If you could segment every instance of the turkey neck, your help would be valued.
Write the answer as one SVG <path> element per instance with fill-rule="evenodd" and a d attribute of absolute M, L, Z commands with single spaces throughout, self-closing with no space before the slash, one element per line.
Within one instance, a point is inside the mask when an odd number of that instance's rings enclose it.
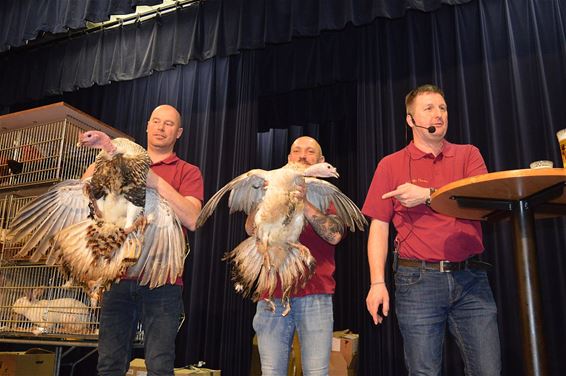
<path fill-rule="evenodd" d="M 110 138 L 105 138 L 102 142 L 100 146 L 101 150 L 105 151 L 107 153 L 111 156 L 113 156 L 117 149 L 117 148 L 114 144 Z"/>

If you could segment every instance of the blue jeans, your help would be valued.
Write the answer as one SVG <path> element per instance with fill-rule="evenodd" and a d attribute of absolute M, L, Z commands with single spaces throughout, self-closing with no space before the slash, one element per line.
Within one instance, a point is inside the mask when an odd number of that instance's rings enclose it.
<path fill-rule="evenodd" d="M 332 343 L 333 327 L 333 316 L 332 295 L 324 295 L 312 295 L 290 299 L 291 310 L 287 316 L 282 316 L 283 307 L 279 299 L 274 300 L 276 307 L 275 313 L 268 310 L 268 304 L 264 301 L 258 302 L 257 309 L 253 322 L 253 327 L 256 332 L 263 376 L 287 376 L 289 356 L 295 330 L 297 330 L 301 347 L 301 357 L 304 376 L 319 375 L 328 375 L 329 362 Z"/>
<path fill-rule="evenodd" d="M 122 280 L 118 283 L 114 283 L 109 291 L 104 293 L 101 308 L 98 350 L 99 354 L 97 370 L 101 376 L 111 375 L 122 376 L 128 371 L 132 346 L 138 322 L 141 321 L 144 332 L 145 358 L 148 375 L 162 375 L 173 376 L 173 372 L 175 356 L 175 339 L 183 312 L 182 293 L 180 285 L 165 285 L 151 290 L 146 286 L 140 286 L 135 280 Z"/>
<path fill-rule="evenodd" d="M 416 268 L 399 267 L 395 275 L 395 299 L 396 313 L 403 338 L 406 364 L 410 375 L 441 375 L 442 353 L 446 325 L 454 337 L 460 350 L 465 367 L 465 375 L 500 376 L 501 368 L 500 347 L 497 320 L 497 310 L 485 271 L 469 270 L 446 273 Z"/>

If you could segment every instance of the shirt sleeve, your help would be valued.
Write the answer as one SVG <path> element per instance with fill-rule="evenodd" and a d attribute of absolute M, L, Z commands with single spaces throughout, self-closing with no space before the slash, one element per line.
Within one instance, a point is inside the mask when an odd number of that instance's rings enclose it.
<path fill-rule="evenodd" d="M 185 196 L 190 196 L 194 197 L 198 199 L 202 202 L 204 198 L 204 187 L 202 175 L 199 168 L 193 165 L 185 164 L 181 172 L 181 183 L 178 191 L 181 195 Z"/>
<path fill-rule="evenodd" d="M 465 173 L 466 177 L 476 176 L 487 173 L 488 171 L 483 158 L 478 148 L 472 145 L 469 145 L 468 157 L 466 161 Z"/>
<path fill-rule="evenodd" d="M 385 194 L 395 189 L 390 171 L 390 167 L 387 159 L 383 158 L 379 163 L 376 169 L 366 197 L 362 210 L 363 214 L 373 219 L 377 219 L 386 222 L 390 222 L 393 216 L 394 206 L 393 198 L 385 199 L 380 198 Z"/>

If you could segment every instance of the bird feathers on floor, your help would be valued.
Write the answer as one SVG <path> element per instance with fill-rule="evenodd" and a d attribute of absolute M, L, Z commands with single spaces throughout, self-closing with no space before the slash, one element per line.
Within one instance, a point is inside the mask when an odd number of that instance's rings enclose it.
<path fill-rule="evenodd" d="M 146 179 L 151 161 L 145 149 L 126 139 L 111 139 L 100 131 L 89 131 L 81 136 L 81 145 L 102 149 L 96 158 L 94 172 L 91 179 L 62 181 L 21 209 L 11 223 L 9 235 L 16 241 L 26 241 L 17 255 L 37 262 L 44 259 L 47 265 L 57 265 L 75 281 L 81 283 L 94 300 L 114 281 L 122 277 L 139 278 L 141 284 L 154 288 L 167 283 L 172 283 L 182 274 L 184 259 L 188 251 L 180 222 L 165 200 L 154 190 L 146 187 Z"/>
<path fill-rule="evenodd" d="M 317 177 L 338 177 L 336 169 L 326 162 L 308 166 L 297 163 L 289 163 L 281 168 L 269 171 L 258 169 L 251 170 L 235 178 L 215 193 L 203 208 L 197 222 L 197 227 L 201 227 L 215 209 L 224 195 L 230 191 L 229 202 L 230 212 L 243 211 L 247 214 L 253 214 L 255 232 L 224 257 L 233 264 L 233 275 L 237 291 L 256 300 L 266 295 L 270 301 L 279 280 L 283 295 L 282 299 L 288 313 L 288 299 L 291 293 L 306 283 L 314 271 L 316 263 L 308 248 L 298 242 L 306 222 L 303 212 L 305 199 L 298 192 L 298 186 L 306 186 L 306 199 L 321 212 L 326 213 L 332 203 L 338 218 L 352 231 L 363 230 L 367 222 L 356 205 L 334 185 Z"/>

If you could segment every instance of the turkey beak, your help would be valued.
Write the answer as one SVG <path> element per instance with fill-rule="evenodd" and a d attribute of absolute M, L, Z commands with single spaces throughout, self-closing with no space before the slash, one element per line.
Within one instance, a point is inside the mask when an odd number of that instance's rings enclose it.
<path fill-rule="evenodd" d="M 78 141 L 76 145 L 77 148 L 81 147 L 83 144 L 82 140 L 83 138 L 83 133 L 80 133 L 78 139 Z"/>
<path fill-rule="evenodd" d="M 337 172 L 337 168 L 335 167 L 333 167 L 329 169 L 330 176 L 335 177 L 333 178 L 337 178 L 339 177 L 339 173 Z"/>

